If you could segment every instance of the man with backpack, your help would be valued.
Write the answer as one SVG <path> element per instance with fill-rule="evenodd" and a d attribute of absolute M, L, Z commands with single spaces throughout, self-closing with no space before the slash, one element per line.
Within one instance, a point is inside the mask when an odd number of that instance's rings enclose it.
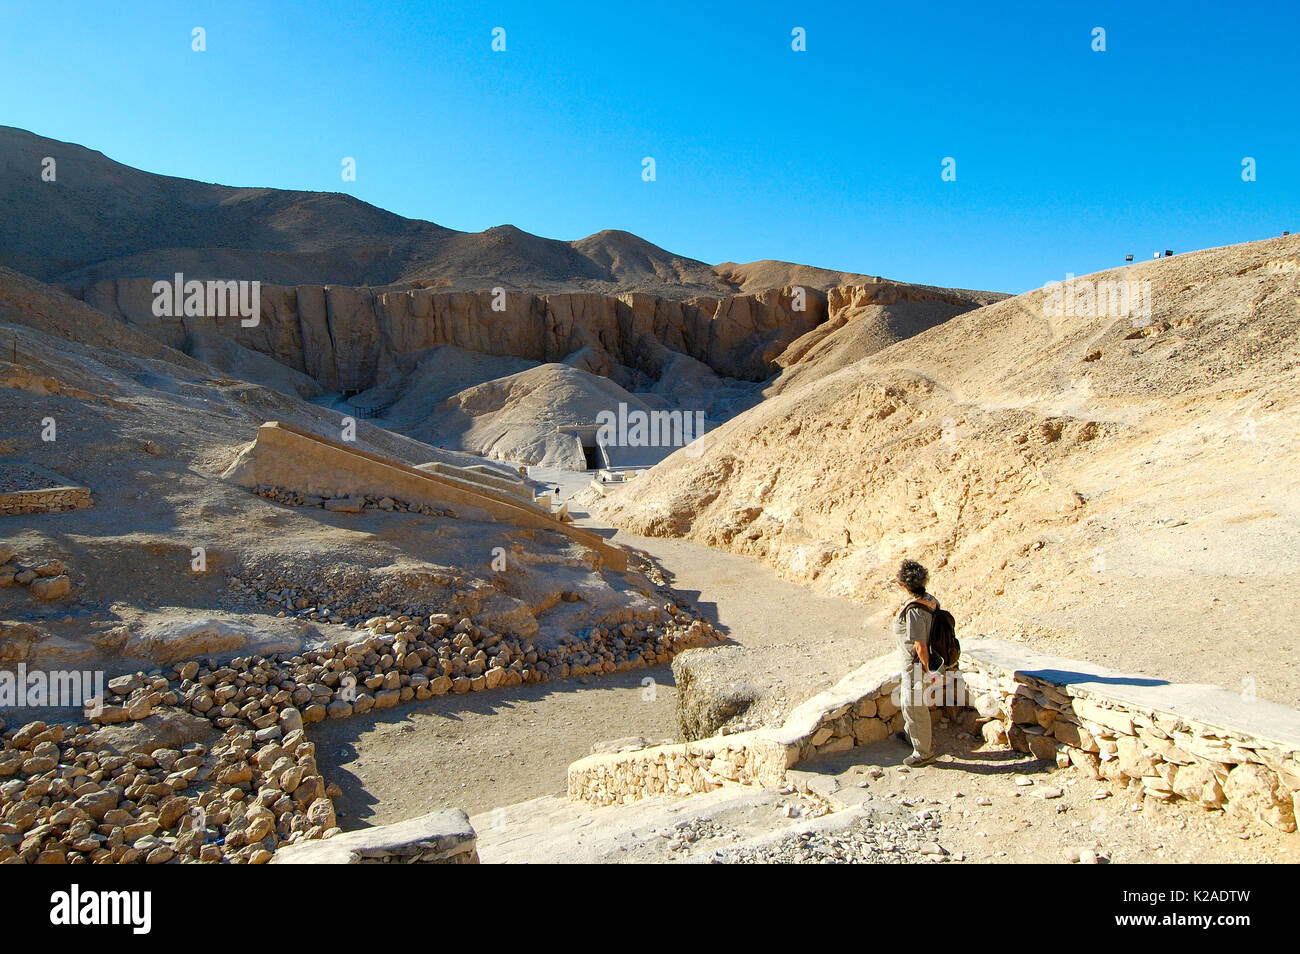
<path fill-rule="evenodd" d="M 904 600 L 894 615 L 893 630 L 900 654 L 901 672 L 899 692 L 905 730 L 900 735 L 914 750 L 903 762 L 910 767 L 918 767 L 934 760 L 931 720 L 926 701 L 927 688 L 942 677 L 942 671 L 956 666 L 960 650 L 956 638 L 951 614 L 940 609 L 938 600 L 927 592 L 928 572 L 918 561 L 908 559 L 902 561 L 895 580 L 904 593 Z"/>

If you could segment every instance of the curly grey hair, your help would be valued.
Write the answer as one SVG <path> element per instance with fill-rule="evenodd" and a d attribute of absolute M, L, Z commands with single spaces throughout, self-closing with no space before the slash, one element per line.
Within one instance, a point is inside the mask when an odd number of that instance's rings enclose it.
<path fill-rule="evenodd" d="M 928 572 L 924 566 L 915 560 L 905 559 L 900 564 L 896 579 L 901 584 L 912 594 L 921 595 L 925 593 L 928 580 Z"/>

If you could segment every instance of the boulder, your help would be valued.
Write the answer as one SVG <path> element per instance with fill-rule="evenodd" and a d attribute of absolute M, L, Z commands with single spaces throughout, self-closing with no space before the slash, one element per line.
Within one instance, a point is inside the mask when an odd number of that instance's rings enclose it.
<path fill-rule="evenodd" d="M 39 577 L 33 580 L 29 587 L 29 592 L 34 598 L 45 601 L 57 600 L 68 596 L 71 592 L 71 583 L 69 577 L 65 575 L 57 575 L 49 577 Z"/>
<path fill-rule="evenodd" d="M 166 708 L 157 711 L 138 721 L 102 727 L 90 737 L 94 748 L 106 750 L 118 755 L 148 754 L 159 748 L 179 749 L 196 741 L 208 745 L 217 733 L 211 722 L 178 709 Z"/>
<path fill-rule="evenodd" d="M 1289 832 L 1296 831 L 1296 821 L 1293 798 L 1280 784 L 1275 773 L 1260 764 L 1246 763 L 1237 766 L 1229 772 L 1223 790 L 1228 803 L 1228 810 L 1234 813 L 1246 815 L 1275 828 Z"/>
<path fill-rule="evenodd" d="M 1225 796 L 1217 775 L 1214 771 L 1202 763 L 1192 763 L 1178 768 L 1172 780 L 1172 789 L 1176 795 L 1207 808 L 1218 808 L 1223 806 Z"/>
<path fill-rule="evenodd" d="M 714 671 L 716 660 L 715 654 L 727 650 L 715 649 L 693 649 L 679 654 L 673 659 L 672 669 L 677 691 L 677 711 L 680 733 L 684 740 L 691 741 L 716 735 L 724 725 L 744 715 L 760 696 L 760 690 L 754 685 L 743 682 L 738 683 Z"/>
<path fill-rule="evenodd" d="M 433 812 L 390 825 L 365 828 L 323 839 L 312 839 L 279 849 L 272 860 L 272 864 L 353 864 L 380 859 L 434 863 L 477 863 L 476 835 L 464 811 L 453 809 Z"/>

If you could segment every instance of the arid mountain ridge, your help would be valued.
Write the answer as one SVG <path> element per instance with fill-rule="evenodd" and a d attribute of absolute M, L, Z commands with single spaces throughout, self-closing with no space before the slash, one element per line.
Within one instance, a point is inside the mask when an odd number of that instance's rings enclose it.
<path fill-rule="evenodd" d="M 345 194 L 226 186 L 150 173 L 121 164 L 94 150 L 11 127 L 0 127 L 0 263 L 46 282 L 78 287 L 107 279 L 158 278 L 181 272 L 190 277 L 254 280 L 283 285 L 403 285 L 481 291 L 497 286 L 539 294 L 560 291 L 584 291 L 610 295 L 637 292 L 678 300 L 699 296 L 723 297 L 798 284 L 824 291 L 837 284 L 874 280 L 868 276 L 771 261 L 716 266 L 672 253 L 625 231 L 606 230 L 575 241 L 548 239 L 505 224 L 474 234 L 399 216 Z M 55 159 L 55 182 L 41 179 L 44 158 Z"/>
<path fill-rule="evenodd" d="M 343 194 L 237 188 L 151 174 L 121 164 L 87 148 L 0 126 L 0 263 L 58 288 L 163 344 L 206 361 L 223 372 L 298 394 L 397 388 L 431 349 L 444 348 L 540 363 L 565 363 L 634 391 L 655 391 L 666 401 L 720 385 L 713 376 L 745 382 L 765 382 L 789 363 L 781 355 L 798 339 L 800 352 L 831 348 L 824 340 L 866 308 L 877 325 L 868 336 L 874 348 L 1005 296 L 892 282 L 881 278 L 768 260 L 712 266 L 671 253 L 629 233 L 608 230 L 571 243 L 542 238 L 507 225 L 472 234 L 394 215 Z M 260 322 L 246 328 L 235 318 L 154 315 L 152 284 L 180 272 L 188 278 L 261 281 Z M 39 175 L 46 156 L 56 161 L 53 183 Z M 509 290 L 504 307 L 491 290 Z"/>

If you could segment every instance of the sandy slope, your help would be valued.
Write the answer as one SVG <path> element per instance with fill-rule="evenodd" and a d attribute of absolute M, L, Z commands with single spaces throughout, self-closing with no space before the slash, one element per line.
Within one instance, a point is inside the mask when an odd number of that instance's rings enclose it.
<path fill-rule="evenodd" d="M 581 442 L 570 434 L 557 433 L 558 425 L 594 425 L 599 411 L 617 409 L 620 402 L 632 409 L 648 410 L 646 403 L 608 379 L 564 364 L 546 364 L 470 387 L 431 407 L 423 421 L 404 428 L 405 432 L 431 444 L 473 451 L 493 459 L 581 470 L 586 469 Z"/>
<path fill-rule="evenodd" d="M 640 534 L 683 536 L 764 559 L 787 578 L 876 606 L 892 600 L 891 568 L 906 553 L 934 568 L 934 589 L 955 612 L 964 631 L 1020 636 L 1054 651 L 1180 680 L 1220 683 L 1294 705 L 1300 698 L 1292 620 L 1300 611 L 1294 580 L 1299 570 L 1300 402 L 1294 375 L 1300 360 L 1300 236 L 1177 256 L 1094 277 L 1151 280 L 1154 308 L 1149 325 L 1136 328 L 1132 318 L 1045 317 L 1041 291 L 973 310 L 825 376 L 798 382 L 715 431 L 702 457 L 675 456 L 592 512 Z"/>
<path fill-rule="evenodd" d="M 341 438 L 342 415 L 280 392 L 230 378 L 178 351 L 165 348 L 57 292 L 6 271 L 0 274 L 0 416 L 0 473 L 39 468 L 92 490 L 94 507 L 73 512 L 4 517 L 3 540 L 25 567 L 61 559 L 73 584 L 70 597 L 41 604 L 22 586 L 0 586 L 0 664 L 104 666 L 110 673 L 142 664 L 122 655 L 145 630 L 235 614 L 256 631 L 282 632 L 283 595 L 267 603 L 264 594 L 294 592 L 308 606 L 332 606 L 339 617 L 374 616 L 374 604 L 445 606 L 447 611 L 496 618 L 499 632 L 515 626 L 535 629 L 541 639 L 591 626 L 601 619 L 625 622 L 630 609 L 646 602 L 644 581 L 592 567 L 588 551 L 555 534 L 439 515 L 371 512 L 351 514 L 274 503 L 219 479 L 222 472 L 265 420 L 282 420 L 328 437 Z M 409 463 L 481 463 L 481 458 L 445 451 L 358 421 L 356 447 Z M 288 634 L 304 638 L 337 635 L 327 625 Z M 196 546 L 204 549 L 207 567 L 196 573 L 190 562 Z M 495 546 L 509 555 L 504 573 L 493 565 Z M 561 600 L 564 591 L 584 594 L 578 603 Z M 54 440 L 42 439 L 51 420 Z"/>

